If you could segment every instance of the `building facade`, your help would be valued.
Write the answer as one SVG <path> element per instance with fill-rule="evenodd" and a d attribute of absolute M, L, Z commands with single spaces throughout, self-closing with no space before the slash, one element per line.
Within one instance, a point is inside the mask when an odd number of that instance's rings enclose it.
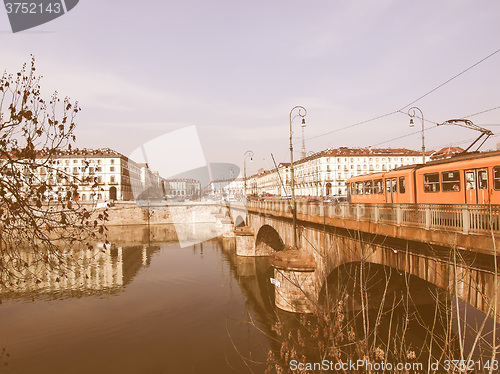
<path fill-rule="evenodd" d="M 232 179 L 211 181 L 209 185 L 204 189 L 203 195 L 209 198 L 216 199 L 229 199 L 233 200 L 244 199 L 244 191 L 245 187 L 243 178 L 235 178 L 237 179 Z M 249 193 L 248 184 L 247 185 L 247 193 Z"/>
<path fill-rule="evenodd" d="M 319 152 L 294 162 L 295 195 L 300 196 L 343 196 L 347 194 L 346 180 L 357 175 L 388 171 L 404 165 L 422 163 L 422 152 L 401 148 L 354 148 L 340 147 Z M 280 196 L 291 195 L 291 179 L 290 164 L 278 164 L 278 168 L 258 173 L 249 177 L 247 182 L 251 187 L 247 195 L 263 195 L 267 194 Z M 432 152 L 428 152 L 426 159 L 427 162 Z"/>
<path fill-rule="evenodd" d="M 94 150 L 84 149 L 75 149 L 67 151 L 58 151 L 55 155 L 47 156 L 42 152 L 37 157 L 37 162 L 40 166 L 36 169 L 37 179 L 40 183 L 45 182 L 49 188 L 45 194 L 47 200 L 63 200 L 71 198 L 86 201 L 134 200 L 144 191 L 153 187 L 162 192 L 162 179 L 157 173 L 150 171 L 148 167 L 137 163 L 120 153 L 108 148 Z"/>
<path fill-rule="evenodd" d="M 165 196 L 171 199 L 175 198 L 179 198 L 196 199 L 200 197 L 201 193 L 201 183 L 197 180 L 185 178 L 179 178 L 175 179 L 167 179 L 163 181 L 165 188 Z"/>

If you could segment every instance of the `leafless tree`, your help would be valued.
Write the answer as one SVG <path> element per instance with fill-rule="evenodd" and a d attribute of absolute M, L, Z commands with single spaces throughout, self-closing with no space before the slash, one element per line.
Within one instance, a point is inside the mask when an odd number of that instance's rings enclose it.
<path fill-rule="evenodd" d="M 71 154 L 75 138 L 74 131 L 76 127 L 75 118 L 81 110 L 77 102 L 73 102 L 67 97 L 60 99 L 56 91 L 46 101 L 42 96 L 40 82 L 41 76 L 36 76 L 35 61 L 33 55 L 29 64 L 24 64 L 21 70 L 14 74 L 4 72 L 0 79 L 0 287 L 14 287 L 28 278 L 37 282 L 37 273 L 47 268 L 64 277 L 72 257 L 67 254 L 77 246 L 90 248 L 97 235 L 105 233 L 106 211 L 96 212 L 93 205 L 80 202 L 77 191 L 79 184 L 85 183 L 97 188 L 93 175 L 82 173 L 80 177 L 70 175 L 57 165 L 57 158 L 64 154 Z"/>

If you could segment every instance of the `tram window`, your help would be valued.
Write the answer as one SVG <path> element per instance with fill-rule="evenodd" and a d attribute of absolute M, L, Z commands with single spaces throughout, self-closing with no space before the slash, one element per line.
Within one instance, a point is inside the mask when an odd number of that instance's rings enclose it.
<path fill-rule="evenodd" d="M 365 181 L 364 186 L 364 193 L 368 195 L 372 194 L 372 181 Z"/>
<path fill-rule="evenodd" d="M 403 176 L 399 178 L 399 190 L 401 194 L 404 194 L 405 192 L 405 177 Z"/>
<path fill-rule="evenodd" d="M 356 190 L 354 186 L 354 182 L 351 182 L 351 193 L 352 195 L 356 195 Z"/>
<path fill-rule="evenodd" d="M 356 182 L 356 194 L 358 195 L 362 195 L 363 193 L 363 182 Z"/>
<path fill-rule="evenodd" d="M 397 193 L 397 182 L 396 178 L 393 178 L 392 181 L 392 191 L 393 193 Z"/>
<path fill-rule="evenodd" d="M 382 179 L 379 179 L 374 181 L 374 194 L 383 194 L 383 186 Z M 500 171 L 499 173 L 499 179 L 500 177 Z"/>
<path fill-rule="evenodd" d="M 496 167 L 494 168 L 493 169 L 493 179 L 494 189 L 496 190 L 500 190 L 500 167 Z"/>
<path fill-rule="evenodd" d="M 429 174 L 424 174 L 424 192 L 440 192 L 439 173 L 427 173 Z"/>
<path fill-rule="evenodd" d="M 475 190 L 475 175 L 473 171 L 469 171 L 465 173 L 466 179 L 466 189 L 469 190 Z"/>
<path fill-rule="evenodd" d="M 478 172 L 478 189 L 481 190 L 487 190 L 488 186 L 487 177 L 487 171 L 485 170 L 481 170 L 479 171 Z"/>
<path fill-rule="evenodd" d="M 390 179 L 386 179 L 385 181 L 386 189 L 386 193 L 390 194 L 391 192 L 391 181 Z"/>
<path fill-rule="evenodd" d="M 459 171 L 444 171 L 446 172 L 442 172 L 442 186 L 443 192 L 455 192 L 460 191 L 460 175 Z"/>

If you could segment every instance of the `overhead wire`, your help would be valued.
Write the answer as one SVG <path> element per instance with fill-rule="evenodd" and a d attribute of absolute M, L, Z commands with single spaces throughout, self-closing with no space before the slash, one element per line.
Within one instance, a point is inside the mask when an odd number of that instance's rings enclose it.
<path fill-rule="evenodd" d="M 401 110 L 402 110 L 414 104 L 435 91 L 462 75 L 493 56 L 498 53 L 500 52 L 500 49 L 497 49 L 497 50 L 467 68 L 446 81 L 418 98 L 400 109 Z"/>
<path fill-rule="evenodd" d="M 476 138 L 470 138 L 468 139 L 451 143 L 444 144 L 436 146 L 436 148 L 442 148 L 451 146 L 456 145 L 465 144 L 470 142 L 476 140 Z M 496 135 L 494 135 L 489 138 L 496 138 L 500 136 L 500 134 Z"/>
<path fill-rule="evenodd" d="M 314 139 L 337 132 L 341 131 L 361 125 L 379 119 L 392 115 L 397 113 L 399 111 L 395 111 L 393 112 L 387 113 L 373 118 L 356 123 L 340 128 L 312 137 L 306 138 L 306 140 L 310 140 Z"/>
<path fill-rule="evenodd" d="M 472 114 L 462 117 L 464 118 L 468 118 L 481 114 L 492 111 L 498 109 L 500 109 L 500 106 L 499 106 L 485 110 Z"/>
<path fill-rule="evenodd" d="M 304 139 L 306 140 L 311 140 L 315 139 L 338 132 L 368 123 L 379 119 L 384 118 L 397 113 L 402 113 L 403 110 L 416 103 L 427 96 L 469 71 L 490 58 L 500 52 L 500 49 L 498 49 L 493 52 L 460 72 L 436 87 L 422 95 L 408 104 L 402 107 L 401 109 L 381 115 L 359 122 L 349 125 L 333 130 L 317 135 L 310 137 Z M 470 117 L 484 113 L 493 110 L 500 108 L 500 107 L 496 107 L 487 110 L 470 115 L 464 118 Z M 414 133 L 406 135 L 409 136 Z M 298 141 L 293 144 L 300 142 Z"/>

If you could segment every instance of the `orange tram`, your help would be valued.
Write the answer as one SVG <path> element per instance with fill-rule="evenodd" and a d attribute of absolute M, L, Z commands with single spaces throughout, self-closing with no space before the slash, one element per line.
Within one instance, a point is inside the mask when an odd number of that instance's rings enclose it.
<path fill-rule="evenodd" d="M 347 182 L 349 201 L 353 203 L 412 203 L 445 204 L 500 204 L 500 151 L 480 153 L 470 153 L 456 156 L 443 160 L 432 161 L 424 165 L 420 164 L 403 166 L 391 171 L 357 176 L 350 178 Z"/>

